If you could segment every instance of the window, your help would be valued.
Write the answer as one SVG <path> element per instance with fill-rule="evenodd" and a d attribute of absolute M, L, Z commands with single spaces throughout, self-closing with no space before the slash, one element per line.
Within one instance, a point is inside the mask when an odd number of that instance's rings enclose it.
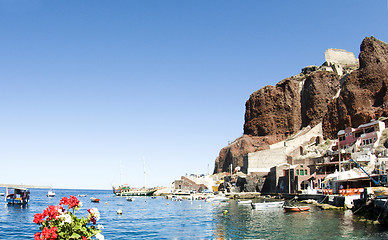
<path fill-rule="evenodd" d="M 356 138 L 359 138 L 362 134 L 362 132 L 356 132 L 355 135 Z"/>
<path fill-rule="evenodd" d="M 307 170 L 306 168 L 305 173 L 305 175 L 308 175 Z"/>
<path fill-rule="evenodd" d="M 299 171 L 298 168 L 296 172 L 297 174 L 298 175 L 299 175 Z"/>
<path fill-rule="evenodd" d="M 304 174 L 304 172 L 302 168 L 300 171 L 300 175 L 303 176 Z"/>
<path fill-rule="evenodd" d="M 373 139 L 375 143 L 376 140 L 376 137 Z"/>
<path fill-rule="evenodd" d="M 349 136 L 352 136 L 352 132 L 351 133 L 350 131 Z"/>
<path fill-rule="evenodd" d="M 345 137 L 348 137 L 348 133 L 347 134 L 346 132 Z"/>

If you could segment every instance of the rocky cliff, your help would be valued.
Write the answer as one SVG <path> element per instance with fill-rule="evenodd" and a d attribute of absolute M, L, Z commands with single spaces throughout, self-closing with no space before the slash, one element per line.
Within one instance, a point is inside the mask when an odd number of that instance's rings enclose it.
<path fill-rule="evenodd" d="M 361 124 L 368 122 L 373 119 L 388 115 L 388 96 L 387 92 L 388 80 L 388 44 L 378 40 L 372 36 L 364 39 L 361 45 L 359 59 L 360 65 L 359 69 L 349 74 L 344 81 L 338 98 L 334 99 L 328 103 L 328 110 L 323 119 L 323 125 L 324 137 L 334 139 L 339 129 L 343 129 L 348 126 L 357 127 Z"/>
<path fill-rule="evenodd" d="M 321 66 L 310 66 L 303 69 L 301 74 L 283 80 L 274 86 L 266 86 L 252 94 L 246 103 L 244 130 L 244 135 L 221 150 L 215 164 L 215 173 L 229 170 L 229 165 L 242 166 L 244 155 L 248 153 L 268 149 L 269 145 L 279 142 L 297 133 L 303 128 L 307 126 L 313 127 L 322 122 L 324 137 L 334 139 L 338 130 L 350 126 L 356 127 L 361 124 L 388 114 L 388 97 L 387 93 L 388 81 L 388 44 L 371 37 L 367 37 L 363 40 L 359 57 L 359 65 L 353 54 L 340 49 L 330 49 L 325 52 L 326 62 Z"/>

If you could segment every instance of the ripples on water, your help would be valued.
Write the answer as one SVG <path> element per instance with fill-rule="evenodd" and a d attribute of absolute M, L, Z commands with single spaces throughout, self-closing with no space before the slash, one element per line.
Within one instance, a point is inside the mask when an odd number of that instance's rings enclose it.
<path fill-rule="evenodd" d="M 322 211 L 313 207 L 310 212 L 298 213 L 284 213 L 282 209 L 261 211 L 252 209 L 249 205 L 239 205 L 234 201 L 223 204 L 198 201 L 192 201 L 173 202 L 160 197 L 156 199 L 139 197 L 133 202 L 129 202 L 124 198 L 116 197 L 109 191 L 81 190 L 55 190 L 57 196 L 53 198 L 46 198 L 47 190 L 39 189 L 31 189 L 31 201 L 29 205 L 23 208 L 19 206 L 8 206 L 4 203 L 0 205 L 0 239 L 33 239 L 33 234 L 39 230 L 37 225 L 32 222 L 35 213 L 40 213 L 49 205 L 57 205 L 61 197 L 70 195 L 87 194 L 86 198 L 78 197 L 83 203 L 81 210 L 77 212 L 77 216 L 87 216 L 87 208 L 98 207 L 102 218 L 98 223 L 104 225 L 102 232 L 106 239 L 388 239 L 388 230 L 378 227 L 355 221 L 356 217 L 349 211 L 342 212 L 328 211 Z M 93 196 L 101 199 L 99 203 L 93 203 L 88 199 Z M 118 209 L 123 211 L 122 215 L 115 214 Z M 222 214 L 225 210 L 229 211 L 226 215 Z M 0 193 L 5 191 L 1 188 Z"/>

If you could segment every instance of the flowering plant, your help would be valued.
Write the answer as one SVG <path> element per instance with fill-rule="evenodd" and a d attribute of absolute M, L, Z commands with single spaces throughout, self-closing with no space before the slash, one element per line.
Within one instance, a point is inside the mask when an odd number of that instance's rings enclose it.
<path fill-rule="evenodd" d="M 102 225 L 95 226 L 96 222 L 100 219 L 100 214 L 97 208 L 88 209 L 89 214 L 86 219 L 83 217 L 79 218 L 75 215 L 75 211 L 78 211 L 82 204 L 75 196 L 70 196 L 69 198 L 63 197 L 58 206 L 49 206 L 41 213 L 35 214 L 33 222 L 39 225 L 42 232 L 38 232 L 34 234 L 34 240 L 49 239 L 80 239 L 85 240 L 94 238 L 98 239 L 104 239 L 103 235 L 100 234 Z M 67 210 L 62 206 L 67 205 L 69 210 Z"/>

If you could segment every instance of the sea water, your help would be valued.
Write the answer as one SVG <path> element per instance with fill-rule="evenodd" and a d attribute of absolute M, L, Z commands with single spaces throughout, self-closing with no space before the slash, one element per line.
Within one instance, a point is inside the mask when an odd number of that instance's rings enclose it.
<path fill-rule="evenodd" d="M 61 197 L 78 196 L 78 194 L 86 194 L 86 197 L 77 197 L 83 203 L 83 207 L 77 213 L 77 217 L 86 216 L 88 208 L 98 208 L 102 218 L 97 223 L 103 225 L 102 233 L 106 239 L 388 239 L 388 229 L 358 221 L 358 217 L 353 215 L 351 211 L 323 211 L 313 206 L 309 212 L 291 213 L 284 213 L 281 208 L 269 210 L 252 210 L 250 205 L 241 205 L 232 200 L 227 203 L 207 202 L 195 200 L 172 201 L 161 197 L 154 199 L 147 197 L 135 197 L 135 201 L 129 202 L 123 197 L 115 197 L 111 191 L 91 190 L 74 190 L 54 189 L 56 196 L 52 198 L 46 197 L 48 189 L 31 189 L 30 203 L 25 206 L 14 206 L 8 205 L 4 202 L 0 202 L 0 239 L 32 239 L 35 232 L 39 231 L 39 226 L 33 223 L 34 214 L 41 213 L 49 205 L 58 205 Z M 101 198 L 99 203 L 90 202 L 90 197 Z M 122 210 L 122 215 L 117 214 L 118 209 Z"/>

